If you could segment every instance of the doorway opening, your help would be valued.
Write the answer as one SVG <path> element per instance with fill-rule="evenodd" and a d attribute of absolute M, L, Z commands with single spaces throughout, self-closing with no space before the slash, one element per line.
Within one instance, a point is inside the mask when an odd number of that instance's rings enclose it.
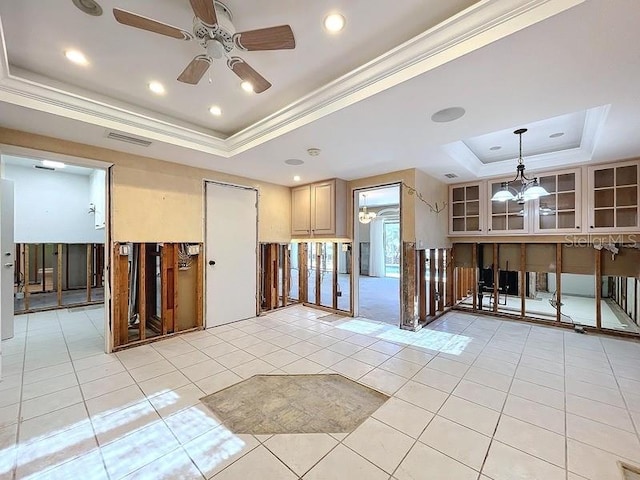
<path fill-rule="evenodd" d="M 400 184 L 394 184 L 358 190 L 354 191 L 354 203 L 356 210 L 354 217 L 354 234 L 358 252 L 355 262 L 358 279 L 356 284 L 358 303 L 357 314 L 362 317 L 396 325 L 400 325 L 400 282 L 401 260 L 401 225 Z"/>
<path fill-rule="evenodd" d="M 79 348 L 100 353 L 109 350 L 107 312 L 105 304 L 109 297 L 105 267 L 108 262 L 108 208 L 109 164 L 97 161 L 4 146 L 1 159 L 3 198 L 10 193 L 11 211 L 2 210 L 3 239 L 2 244 L 3 267 L 2 298 L 2 340 L 8 340 L 17 337 L 28 339 L 40 329 L 51 333 L 51 344 L 46 349 L 53 351 L 59 346 L 62 351 L 77 347 L 68 344 L 64 347 L 55 344 L 77 336 Z M 4 275 L 8 271 L 10 279 L 6 282 Z M 54 361 L 44 355 L 42 361 Z M 11 222 L 11 228 L 6 228 L 7 222 Z"/>

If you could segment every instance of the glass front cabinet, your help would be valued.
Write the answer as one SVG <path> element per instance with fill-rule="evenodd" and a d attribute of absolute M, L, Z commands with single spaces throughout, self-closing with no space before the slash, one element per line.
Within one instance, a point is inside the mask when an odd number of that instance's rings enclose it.
<path fill-rule="evenodd" d="M 534 210 L 534 232 L 543 234 L 562 233 L 573 233 L 581 231 L 582 224 L 580 168 L 558 172 L 540 174 L 539 179 L 540 185 L 548 191 L 549 195 L 539 198 L 535 203 Z"/>
<path fill-rule="evenodd" d="M 614 164 L 589 167 L 589 216 L 589 232 L 608 231 L 626 232 L 638 230 L 639 222 L 639 179 L 640 169 L 638 160 Z"/>
<path fill-rule="evenodd" d="M 452 186 L 449 189 L 449 200 L 451 207 L 449 220 L 449 234 L 454 236 L 459 235 L 469 235 L 473 234 L 477 235 L 483 231 L 484 225 L 483 219 L 484 211 L 483 207 L 484 201 L 484 185 L 481 183 L 472 183 L 468 184 Z"/>
<path fill-rule="evenodd" d="M 516 201 L 509 200 L 504 202 L 490 200 L 494 194 L 501 189 L 502 182 L 508 181 L 514 178 L 506 178 L 489 180 L 488 185 L 488 211 L 489 213 L 488 234 L 519 234 L 528 233 L 529 229 L 528 220 L 529 213 L 527 204 L 520 204 Z"/>

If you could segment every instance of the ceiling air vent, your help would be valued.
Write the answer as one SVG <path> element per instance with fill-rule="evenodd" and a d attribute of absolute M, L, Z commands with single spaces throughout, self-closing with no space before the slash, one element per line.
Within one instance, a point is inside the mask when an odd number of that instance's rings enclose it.
<path fill-rule="evenodd" d="M 110 139 L 124 142 L 144 147 L 150 146 L 152 142 L 148 140 L 113 131 L 107 131 L 106 138 Z"/>
<path fill-rule="evenodd" d="M 458 176 L 457 174 L 453 173 L 448 173 L 443 175 L 445 176 L 445 177 L 450 179 L 457 178 Z"/>
<path fill-rule="evenodd" d="M 55 168 L 43 166 L 41 165 L 34 165 L 34 168 L 39 169 L 47 170 L 51 171 L 55 171 Z"/>

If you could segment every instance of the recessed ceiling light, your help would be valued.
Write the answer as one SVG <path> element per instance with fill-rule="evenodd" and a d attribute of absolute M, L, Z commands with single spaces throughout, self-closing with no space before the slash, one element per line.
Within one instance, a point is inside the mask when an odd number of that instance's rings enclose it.
<path fill-rule="evenodd" d="M 460 107 L 449 107 L 436 112 L 431 116 L 431 120 L 437 123 L 444 123 L 453 121 L 458 119 L 462 117 L 466 113 L 464 108 Z"/>
<path fill-rule="evenodd" d="M 148 84 L 148 88 L 154 93 L 160 95 L 164 94 L 165 90 L 164 86 L 160 83 L 156 81 L 153 81 Z"/>
<path fill-rule="evenodd" d="M 247 92 L 249 93 L 253 93 L 254 92 L 254 88 L 252 83 L 248 81 L 243 81 L 241 84 L 242 89 Z"/>
<path fill-rule="evenodd" d="M 556 132 L 558 133 L 554 133 L 550 135 L 549 134 L 549 138 L 556 138 L 560 137 L 564 135 L 564 132 Z"/>
<path fill-rule="evenodd" d="M 89 62 L 83 53 L 77 50 L 69 49 L 64 52 L 66 58 L 70 61 L 76 64 L 84 66 L 88 65 Z"/>
<path fill-rule="evenodd" d="M 299 182 L 301 179 L 302 178 L 298 175 L 295 175 L 293 178 L 293 179 L 295 182 Z"/>
<path fill-rule="evenodd" d="M 498 145 L 497 146 L 493 146 L 489 148 L 489 150 L 494 151 L 500 150 L 502 147 Z"/>
<path fill-rule="evenodd" d="M 288 159 L 284 161 L 285 164 L 293 166 L 298 166 L 304 164 L 304 161 L 299 159 Z"/>
<path fill-rule="evenodd" d="M 44 167 L 51 168 L 65 168 L 66 165 L 64 163 L 55 161 L 47 160 L 42 160 L 42 164 Z"/>
<path fill-rule="evenodd" d="M 209 108 L 209 112 L 213 115 L 216 116 L 220 116 L 222 113 L 222 111 L 220 107 L 216 105 L 214 105 Z"/>
<path fill-rule="evenodd" d="M 344 28 L 345 24 L 345 17 L 338 13 L 333 13 L 326 16 L 323 23 L 326 30 L 331 33 L 335 33 L 339 32 Z"/>
<path fill-rule="evenodd" d="M 99 16 L 103 13 L 102 9 L 98 3 L 93 0 L 72 0 L 74 5 L 83 12 L 93 16 Z"/>

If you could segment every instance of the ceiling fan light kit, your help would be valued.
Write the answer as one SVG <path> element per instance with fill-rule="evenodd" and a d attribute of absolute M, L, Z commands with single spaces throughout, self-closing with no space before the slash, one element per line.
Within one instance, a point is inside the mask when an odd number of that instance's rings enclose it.
<path fill-rule="evenodd" d="M 201 45 L 205 52 L 194 57 L 176 80 L 186 84 L 197 85 L 215 60 L 227 58 L 227 65 L 242 81 L 251 84 L 253 93 L 261 93 L 271 87 L 270 83 L 240 57 L 230 55 L 234 51 L 257 51 L 295 49 L 295 38 L 289 25 L 284 25 L 241 32 L 237 32 L 232 22 L 232 13 L 224 3 L 216 0 L 189 0 L 194 14 L 192 33 L 182 29 L 130 12 L 116 8 L 112 9 L 115 19 L 121 24 L 186 41 L 195 40 Z"/>
<path fill-rule="evenodd" d="M 543 196 L 549 195 L 549 192 L 540 185 L 537 177 L 530 178 L 525 175 L 525 167 L 522 155 L 522 136 L 527 130 L 525 127 L 514 131 L 513 133 L 519 136 L 519 154 L 515 179 L 501 183 L 501 188 L 492 196 L 491 200 L 499 202 L 512 201 L 516 201 L 520 204 L 524 204 L 526 201 L 538 199 Z M 512 187 L 511 184 L 516 184 L 519 188 Z"/>

